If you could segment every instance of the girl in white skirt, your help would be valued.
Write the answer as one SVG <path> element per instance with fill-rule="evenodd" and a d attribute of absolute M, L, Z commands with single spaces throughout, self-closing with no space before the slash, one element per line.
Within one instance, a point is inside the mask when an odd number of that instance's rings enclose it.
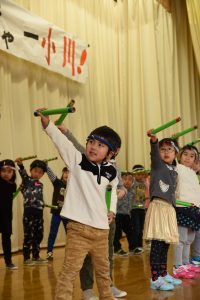
<path fill-rule="evenodd" d="M 151 170 L 150 193 L 150 204 L 146 214 L 144 230 L 144 240 L 151 240 L 150 264 L 151 268 L 151 288 L 161 290 L 174 290 L 174 285 L 181 284 L 182 281 L 174 278 L 167 273 L 167 255 L 170 244 L 175 244 L 179 242 L 179 238 L 177 224 L 175 208 L 176 204 L 176 199 L 175 195 L 177 178 L 176 165 L 176 157 L 179 151 L 176 141 L 169 138 L 164 139 L 159 142 L 156 136 L 152 134 L 150 129 L 147 133 L 151 140 Z"/>

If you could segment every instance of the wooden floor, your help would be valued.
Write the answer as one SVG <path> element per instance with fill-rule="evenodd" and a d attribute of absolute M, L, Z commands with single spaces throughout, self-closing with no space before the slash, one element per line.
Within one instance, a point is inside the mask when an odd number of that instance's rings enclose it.
<path fill-rule="evenodd" d="M 23 264 L 22 254 L 20 253 L 13 255 L 13 260 L 16 265 L 18 265 L 18 270 L 6 270 L 4 265 L 3 258 L 0 256 L 0 300 L 49 300 L 53 299 L 54 291 L 56 282 L 56 278 L 61 268 L 64 256 L 64 247 L 54 249 L 54 258 L 53 262 L 41 266 L 24 267 Z M 169 299 L 192 300 L 200 300 L 200 274 L 193 280 L 184 280 L 183 284 L 173 291 L 165 292 L 151 290 L 149 286 L 149 252 L 145 251 L 142 255 L 138 256 L 120 257 L 114 257 L 114 281 L 116 286 L 121 289 L 127 291 L 128 295 L 124 300 L 165 300 Z M 79 281 L 78 277 L 75 285 L 74 300 L 81 300 L 81 295 Z M 41 256 L 45 257 L 46 250 L 41 250 Z M 172 250 L 170 250 L 169 256 L 171 257 Z M 97 292 L 96 285 L 93 289 Z M 172 267 L 170 264 L 170 271 Z"/>

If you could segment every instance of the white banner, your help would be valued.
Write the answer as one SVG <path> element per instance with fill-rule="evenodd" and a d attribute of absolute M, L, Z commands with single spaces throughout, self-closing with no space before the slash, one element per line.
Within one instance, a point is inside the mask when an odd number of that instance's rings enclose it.
<path fill-rule="evenodd" d="M 88 45 L 73 37 L 73 35 L 66 32 L 45 20 L 33 14 L 10 1 L 6 0 L 0 0 L 0 49 L 6 52 L 41 66 L 49 70 L 63 75 L 79 82 L 85 82 L 88 75 L 87 52 Z"/>

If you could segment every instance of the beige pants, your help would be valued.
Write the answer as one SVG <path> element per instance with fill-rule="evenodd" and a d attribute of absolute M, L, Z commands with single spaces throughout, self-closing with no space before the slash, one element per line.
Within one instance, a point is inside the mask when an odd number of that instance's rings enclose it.
<path fill-rule="evenodd" d="M 99 300 L 113 300 L 114 298 L 111 292 L 110 288 L 110 284 L 108 252 L 108 230 L 97 229 L 90 226 L 79 223 L 78 222 L 70 221 L 67 226 L 67 234 L 65 256 L 64 263 L 61 271 L 58 277 L 56 289 L 55 300 L 72 300 L 74 282 L 79 273 L 84 261 L 86 255 L 89 253 L 91 254 L 92 261 L 95 271 L 97 285 L 99 293 Z"/>

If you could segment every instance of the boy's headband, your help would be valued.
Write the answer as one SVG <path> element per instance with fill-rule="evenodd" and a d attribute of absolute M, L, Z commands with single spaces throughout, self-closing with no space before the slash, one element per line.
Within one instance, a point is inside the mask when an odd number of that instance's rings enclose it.
<path fill-rule="evenodd" d="M 93 135 L 89 135 L 87 138 L 87 140 L 97 140 L 104 144 L 108 146 L 108 148 L 112 151 L 114 151 L 113 146 L 105 139 L 104 138 L 94 134 Z"/>

